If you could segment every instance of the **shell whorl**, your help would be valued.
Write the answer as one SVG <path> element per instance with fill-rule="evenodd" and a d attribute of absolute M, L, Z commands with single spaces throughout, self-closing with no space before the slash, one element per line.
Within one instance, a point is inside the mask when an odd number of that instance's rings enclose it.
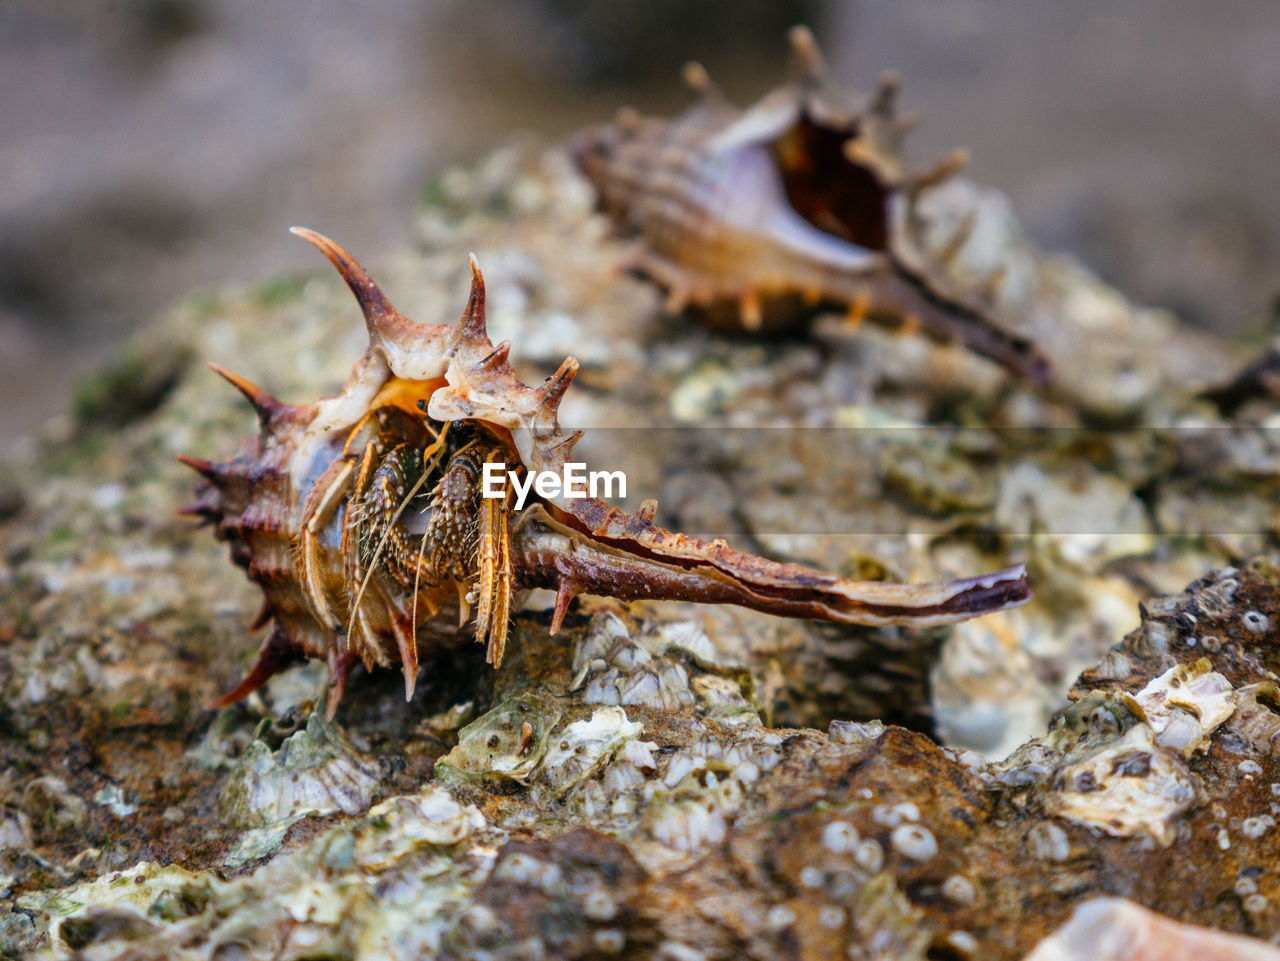
<path fill-rule="evenodd" d="M 1001 278 L 996 274 L 977 284 L 955 282 L 948 266 L 973 227 L 956 230 L 956 251 L 927 242 L 917 201 L 930 188 L 955 175 L 967 162 L 967 152 L 958 149 L 927 168 L 908 167 L 902 143 L 917 121 L 898 112 L 898 78 L 886 73 L 873 93 L 861 102 L 833 86 L 813 36 L 806 28 L 791 31 L 795 77 L 742 111 L 732 106 L 697 65 L 685 69 L 696 103 L 670 122 L 623 110 L 613 124 L 582 131 L 571 140 L 570 152 L 597 191 L 601 208 L 634 243 L 623 259 L 623 265 L 652 279 L 666 290 L 668 313 L 697 308 L 714 323 L 752 329 L 794 327 L 821 306 L 844 309 L 855 322 L 868 315 L 923 331 L 941 342 L 958 343 L 1038 382 L 1048 380 L 1048 362 L 1030 341 L 995 319 L 993 307 Z"/>

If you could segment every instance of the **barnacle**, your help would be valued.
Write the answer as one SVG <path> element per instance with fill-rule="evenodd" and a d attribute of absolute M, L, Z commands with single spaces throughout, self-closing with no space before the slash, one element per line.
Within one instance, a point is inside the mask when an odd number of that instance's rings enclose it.
<path fill-rule="evenodd" d="M 851 580 L 738 552 L 722 541 L 699 541 L 654 525 L 652 502 L 633 516 L 595 498 L 535 495 L 521 510 L 509 487 L 500 497 L 482 497 L 481 476 L 493 464 L 518 482 L 532 473 L 562 474 L 580 433 L 562 432 L 556 413 L 578 366 L 570 357 L 539 387 L 523 385 L 507 361 L 511 343 L 492 344 L 485 329 L 485 283 L 473 257 L 470 299 L 458 325 L 420 325 L 399 314 L 356 262 L 333 241 L 309 230 L 294 228 L 328 257 L 349 285 L 364 313 L 370 344 L 340 394 L 308 404 L 287 404 L 221 367 L 212 368 L 240 390 L 258 411 L 262 430 L 225 463 L 182 457 L 204 477 L 198 500 L 184 511 L 210 521 L 265 597 L 256 627 L 275 622 L 250 673 L 214 707 L 238 701 L 296 658 L 324 657 L 329 667 L 328 712 L 334 713 L 353 665 L 400 665 L 411 698 L 418 671 L 419 647 L 474 635 L 495 667 L 502 661 L 514 595 L 537 586 L 557 591 L 550 629 L 555 634 L 577 594 L 731 603 L 775 614 L 863 624 L 944 624 L 1022 603 L 1030 597 L 1022 567 L 949 583 L 908 585 Z"/>
<path fill-rule="evenodd" d="M 976 225 L 963 219 L 944 245 L 928 242 L 918 201 L 925 192 L 960 170 L 967 155 L 960 149 L 926 170 L 908 169 L 901 145 L 915 119 L 897 114 L 898 78 L 886 75 L 864 106 L 831 84 L 814 38 L 805 27 L 790 32 L 799 75 L 743 111 L 733 107 L 696 64 L 685 71 L 698 102 L 671 122 L 622 110 L 615 123 L 577 133 L 571 148 L 579 167 L 597 189 L 600 206 L 634 242 L 623 264 L 662 285 L 672 314 L 693 306 L 716 323 L 753 330 L 787 328 L 822 307 L 843 309 L 854 324 L 869 316 L 964 346 L 1037 381 L 1048 378 L 1048 362 L 1029 340 L 999 324 L 991 308 L 1003 277 L 997 272 L 961 290 L 947 269 Z"/>

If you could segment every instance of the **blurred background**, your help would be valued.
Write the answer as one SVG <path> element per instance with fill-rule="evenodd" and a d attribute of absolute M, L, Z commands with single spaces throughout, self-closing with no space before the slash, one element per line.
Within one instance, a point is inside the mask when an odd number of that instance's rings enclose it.
<path fill-rule="evenodd" d="M 430 178 L 525 131 L 551 142 L 630 103 L 646 112 L 671 113 L 686 104 L 678 67 L 696 57 L 739 102 L 748 102 L 786 75 L 786 27 L 802 21 L 812 25 L 838 78 L 860 92 L 891 67 L 904 76 L 904 106 L 925 116 L 909 147 L 917 162 L 968 145 L 973 178 L 1005 190 L 1030 234 L 1044 247 L 1074 253 L 1137 301 L 1167 305 L 1190 321 L 1233 335 L 1261 332 L 1280 282 L 1280 7 L 1274 0 L 1077 0 L 1069 5 L 1003 0 L 920 0 L 899 4 L 859 0 L 596 0 L 2 0 L 0 18 L 0 450 L 68 406 L 71 383 L 109 356 L 114 343 L 175 299 L 202 287 L 317 269 L 314 251 L 285 232 L 295 222 L 331 233 L 367 263 L 410 237 L 413 207 Z"/>

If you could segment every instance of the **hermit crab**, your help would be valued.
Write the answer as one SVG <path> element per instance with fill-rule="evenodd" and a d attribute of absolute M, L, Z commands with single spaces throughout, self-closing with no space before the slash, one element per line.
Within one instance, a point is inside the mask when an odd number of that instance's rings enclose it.
<path fill-rule="evenodd" d="M 539 387 L 522 384 L 508 362 L 509 340 L 494 346 L 485 329 L 485 283 L 473 256 L 469 302 L 457 325 L 420 325 L 398 313 L 355 260 L 333 241 L 308 229 L 293 228 L 325 254 L 349 285 L 363 312 L 370 344 L 340 394 L 311 403 L 291 405 L 219 366 L 212 367 L 242 392 L 259 414 L 262 429 L 226 462 L 180 457 L 203 476 L 197 501 L 183 510 L 210 523 L 265 596 L 255 627 L 275 622 L 249 675 L 212 706 L 225 706 L 247 695 L 296 658 L 325 658 L 329 670 L 328 714 L 334 714 L 354 663 L 402 667 L 407 700 L 413 695 L 421 649 L 470 635 L 486 646 L 489 663 L 501 664 L 516 593 L 531 587 L 557 591 L 549 632 L 556 633 L 577 594 L 731 603 L 775 614 L 862 624 L 945 624 L 1023 603 L 1030 597 L 1022 567 L 949 583 L 911 585 L 857 581 L 741 553 L 722 542 L 689 538 L 656 526 L 652 500 L 633 515 L 591 497 L 544 495 L 541 484 L 520 510 L 513 488 L 530 493 L 530 474 L 562 474 L 581 432 L 563 432 L 556 413 L 579 365 L 570 357 Z M 491 490 L 489 476 L 504 480 Z"/>
<path fill-rule="evenodd" d="M 822 309 L 840 308 L 855 325 L 867 316 L 964 346 L 1034 380 L 1046 381 L 1049 364 L 1028 339 L 1000 326 L 990 308 L 1003 277 L 997 272 L 962 291 L 946 270 L 974 229 L 973 219 L 962 219 L 943 245 L 928 242 L 919 200 L 926 191 L 955 174 L 967 160 L 963 149 L 925 170 L 909 170 L 901 146 L 915 119 L 896 113 L 898 79 L 887 75 L 864 106 L 831 84 L 813 35 L 804 27 L 795 27 L 790 36 L 799 76 L 742 111 L 733 106 L 695 63 L 685 70 L 698 102 L 682 116 L 669 121 L 621 110 L 615 123 L 577 133 L 570 146 L 578 166 L 596 188 L 600 207 L 626 236 L 635 237 L 621 264 L 664 287 L 668 313 L 692 309 L 717 324 L 754 330 L 786 328 Z"/>

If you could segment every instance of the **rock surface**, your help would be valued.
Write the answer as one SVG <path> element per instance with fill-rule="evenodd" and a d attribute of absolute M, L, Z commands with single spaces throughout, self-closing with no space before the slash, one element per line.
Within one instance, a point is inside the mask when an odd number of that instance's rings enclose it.
<path fill-rule="evenodd" d="M 81 420 L 53 427 L 38 456 L 4 480 L 0 620 L 0 951 L 51 957 L 299 957 L 1020 958 L 1093 895 L 1117 894 L 1190 924 L 1272 938 L 1280 932 L 1280 768 L 1273 752 L 1280 727 L 1280 573 L 1262 554 L 1277 540 L 1273 493 L 1280 456 L 1265 423 L 1225 423 L 1198 392 L 1242 363 L 1234 348 L 1185 331 L 1169 315 L 1135 308 L 1079 268 L 1028 248 L 998 195 L 958 182 L 936 212 L 941 226 L 975 207 L 983 219 L 956 270 L 1008 262 L 1007 306 L 1048 349 L 1061 376 L 1043 393 L 958 350 L 819 318 L 808 337 L 764 342 L 722 338 L 661 315 L 655 290 L 608 271 L 620 253 L 562 154 L 515 147 L 443 178 L 418 216 L 419 246 L 370 270 L 405 314 L 429 322 L 453 320 L 463 304 L 469 248 L 485 266 L 494 341 L 510 337 L 525 380 L 535 383 L 571 351 L 583 364 L 560 420 L 589 430 L 579 449 L 589 464 L 627 471 L 629 506 L 656 495 L 664 525 L 862 576 L 953 577 L 1027 559 L 1039 597 L 1031 606 L 941 632 L 831 627 L 723 609 L 584 600 L 552 639 L 542 598 L 515 616 L 504 668 L 490 672 L 478 648 L 427 653 L 413 703 L 392 671 L 354 679 L 333 726 L 312 714 L 324 672 L 303 664 L 216 717 L 200 707 L 237 680 L 257 643 L 246 631 L 256 594 L 209 535 L 176 515 L 192 484 L 174 453 L 223 456 L 253 420 L 236 395 L 188 359 L 223 362 L 290 401 L 332 392 L 364 347 L 358 313 L 336 278 L 280 279 L 191 301 L 141 338 L 139 354 L 167 367 L 133 379 L 172 386 L 120 411 L 110 375 L 86 393 Z"/>

